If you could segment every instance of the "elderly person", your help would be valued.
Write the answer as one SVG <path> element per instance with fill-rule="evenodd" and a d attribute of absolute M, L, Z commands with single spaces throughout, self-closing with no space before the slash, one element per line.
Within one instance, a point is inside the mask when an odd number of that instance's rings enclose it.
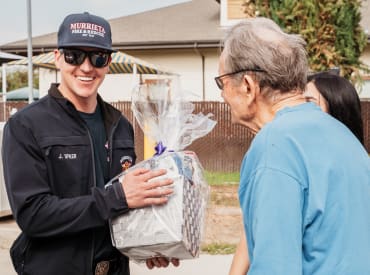
<path fill-rule="evenodd" d="M 303 94 L 306 84 L 308 68 L 304 41 L 298 36 L 284 33 L 273 21 L 265 18 L 254 18 L 245 20 L 231 28 L 225 40 L 219 63 L 219 75 L 216 80 L 225 101 L 230 107 L 233 122 L 258 132 L 244 158 L 241 168 L 239 195 L 247 241 L 250 264 L 248 275 L 266 274 L 283 275 L 314 274 L 318 275 L 337 274 L 370 274 L 370 266 L 368 262 L 370 255 L 370 161 L 367 153 L 349 129 L 311 102 L 307 102 Z"/>

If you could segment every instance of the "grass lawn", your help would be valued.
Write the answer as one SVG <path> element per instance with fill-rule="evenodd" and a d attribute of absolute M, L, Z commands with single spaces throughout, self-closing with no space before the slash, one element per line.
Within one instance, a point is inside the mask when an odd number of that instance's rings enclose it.
<path fill-rule="evenodd" d="M 234 207 L 239 207 L 239 203 L 237 197 L 237 189 L 235 189 L 239 183 L 240 177 L 239 172 L 218 172 L 204 171 L 204 175 L 206 180 L 209 185 L 214 186 L 213 190 L 210 197 L 211 204 L 215 206 Z M 218 254 L 234 254 L 236 249 L 236 244 L 222 243 L 210 243 L 212 244 L 202 245 L 201 252 L 213 255 Z"/>
<path fill-rule="evenodd" d="M 201 251 L 208 254 L 213 255 L 219 255 L 234 254 L 236 249 L 236 244 L 232 244 L 215 243 L 211 244 L 204 246 L 201 247 Z"/>
<path fill-rule="evenodd" d="M 239 172 L 218 172 L 204 171 L 205 178 L 209 185 L 216 185 L 235 184 L 239 184 L 240 176 L 239 177 Z"/>

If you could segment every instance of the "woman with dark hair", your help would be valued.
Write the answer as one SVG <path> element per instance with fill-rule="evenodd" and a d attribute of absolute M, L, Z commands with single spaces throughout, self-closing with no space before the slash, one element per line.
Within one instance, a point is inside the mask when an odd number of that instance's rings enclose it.
<path fill-rule="evenodd" d="M 363 133 L 363 125 L 361 113 L 361 106 L 359 97 L 355 88 L 347 79 L 338 75 L 328 72 L 321 72 L 309 76 L 305 94 L 309 100 L 318 104 L 322 109 L 347 126 L 360 141 L 363 145 L 364 140 Z"/>

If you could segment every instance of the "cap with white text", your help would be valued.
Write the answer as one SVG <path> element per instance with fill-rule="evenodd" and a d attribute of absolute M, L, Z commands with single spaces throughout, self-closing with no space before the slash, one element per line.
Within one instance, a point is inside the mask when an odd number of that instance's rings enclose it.
<path fill-rule="evenodd" d="M 111 30 L 110 25 L 108 21 L 101 17 L 90 14 L 87 12 L 77 14 L 71 14 L 66 17 L 60 26 L 58 33 L 58 48 L 79 47 L 89 47 L 103 49 L 110 51 L 113 51 L 112 46 Z"/>

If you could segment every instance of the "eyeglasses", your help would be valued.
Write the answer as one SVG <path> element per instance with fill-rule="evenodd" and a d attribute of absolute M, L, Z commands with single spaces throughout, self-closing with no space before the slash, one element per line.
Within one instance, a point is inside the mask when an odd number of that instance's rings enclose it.
<path fill-rule="evenodd" d="M 267 72 L 264 70 L 259 68 L 255 68 L 253 69 L 244 69 L 229 73 L 224 74 L 216 77 L 214 78 L 217 85 L 220 90 L 222 90 L 224 89 L 224 85 L 222 81 L 222 78 L 226 76 L 229 76 L 243 72 L 249 71 L 260 72 Z"/>
<path fill-rule="evenodd" d="M 77 66 L 77 65 L 81 65 L 84 61 L 86 57 L 88 57 L 90 62 L 94 68 L 102 68 L 108 65 L 110 58 L 111 53 L 104 51 L 86 51 L 79 49 L 67 49 L 63 48 L 58 50 L 63 54 L 64 54 L 64 59 L 66 63 Z"/>

